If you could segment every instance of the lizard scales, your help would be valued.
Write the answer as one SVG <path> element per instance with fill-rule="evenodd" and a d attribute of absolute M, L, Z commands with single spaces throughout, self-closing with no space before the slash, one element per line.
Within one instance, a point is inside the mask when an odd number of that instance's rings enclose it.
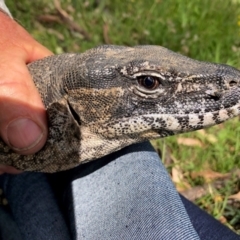
<path fill-rule="evenodd" d="M 19 155 L 9 148 L 4 142 L 0 140 L 0 163 L 7 164 L 26 171 L 55 172 L 65 170 L 86 162 L 99 158 L 133 143 L 199 129 L 220 123 L 238 115 L 240 111 L 240 71 L 226 65 L 196 61 L 159 46 L 141 46 L 133 47 L 111 46 L 102 46 L 89 50 L 82 54 L 66 54 L 51 56 L 27 65 L 47 109 L 49 121 L 49 135 L 46 143 L 42 150 L 32 155 Z"/>

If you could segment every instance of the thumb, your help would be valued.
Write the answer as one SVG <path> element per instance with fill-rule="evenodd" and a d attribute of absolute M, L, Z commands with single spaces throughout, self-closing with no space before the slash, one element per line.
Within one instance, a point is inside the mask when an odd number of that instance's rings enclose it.
<path fill-rule="evenodd" d="M 31 154 L 41 149 L 47 138 L 47 122 L 45 109 L 38 92 L 33 82 L 27 67 L 25 64 L 51 54 L 51 52 L 34 40 L 17 22 L 0 12 L 0 33 L 0 101 L 0 136 L 11 148 L 21 154 Z"/>
<path fill-rule="evenodd" d="M 14 54 L 2 54 L 1 57 L 0 67 L 1 71 L 0 78 L 0 134 L 3 140 L 14 150 L 22 154 L 31 154 L 41 149 L 45 142 L 47 137 L 47 123 L 45 109 L 35 86 L 28 71 L 23 57 L 15 57 Z"/>

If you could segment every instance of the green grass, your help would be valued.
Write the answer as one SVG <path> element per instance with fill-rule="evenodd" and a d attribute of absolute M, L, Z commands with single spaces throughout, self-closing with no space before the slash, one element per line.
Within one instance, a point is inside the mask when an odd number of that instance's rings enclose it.
<path fill-rule="evenodd" d="M 213 0 L 197 0 L 193 1 L 171 0 L 140 1 L 134 0 L 129 1 L 113 0 L 90 0 L 86 1 L 72 0 L 61 0 L 62 6 L 74 20 L 80 26 L 88 32 L 91 39 L 86 41 L 80 33 L 69 30 L 66 24 L 62 24 L 50 21 L 43 23 L 38 20 L 41 15 L 56 15 L 56 10 L 52 1 L 46 0 L 37 0 L 33 1 L 23 0 L 19 2 L 8 0 L 8 5 L 14 16 L 36 39 L 56 53 L 67 52 L 80 52 L 97 45 L 108 43 L 123 45 L 154 44 L 163 46 L 193 58 L 206 61 L 226 63 L 236 67 L 240 67 L 240 5 L 239 1 Z M 163 140 L 157 140 L 153 144 L 161 154 L 166 166 L 170 173 L 174 167 L 178 167 L 182 173 L 184 181 L 192 187 L 205 182 L 203 178 L 194 178 L 190 176 L 193 172 L 210 170 L 222 173 L 226 173 L 235 168 L 240 168 L 240 144 L 239 140 L 240 126 L 237 118 L 222 125 L 207 129 L 205 137 L 198 132 L 181 135 L 180 137 L 198 139 L 203 147 L 178 144 L 179 136 L 167 138 Z M 197 204 L 230 227 L 238 231 L 240 219 L 240 213 L 238 209 L 226 204 L 226 200 L 228 196 L 239 191 L 237 185 L 231 180 L 228 185 L 220 190 L 216 190 L 198 200 Z M 209 139 L 212 134 L 217 140 L 213 143 Z"/>

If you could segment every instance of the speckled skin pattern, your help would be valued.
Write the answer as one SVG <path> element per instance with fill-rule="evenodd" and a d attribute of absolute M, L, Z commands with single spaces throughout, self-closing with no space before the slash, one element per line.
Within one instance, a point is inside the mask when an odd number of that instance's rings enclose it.
<path fill-rule="evenodd" d="M 42 150 L 35 154 L 25 156 L 16 154 L 0 140 L 0 162 L 27 171 L 54 172 L 65 170 L 86 162 L 96 159 L 134 143 L 208 127 L 222 122 L 238 115 L 240 111 L 240 71 L 226 65 L 209 63 L 193 60 L 159 46 L 140 46 L 134 47 L 112 46 L 101 46 L 80 54 L 66 54 L 51 56 L 28 65 L 29 70 L 42 98 L 47 110 L 49 121 L 49 135 L 46 143 Z"/>

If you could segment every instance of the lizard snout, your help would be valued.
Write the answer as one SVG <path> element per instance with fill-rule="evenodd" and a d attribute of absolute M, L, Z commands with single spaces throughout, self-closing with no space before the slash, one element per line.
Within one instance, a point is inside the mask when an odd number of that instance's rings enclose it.
<path fill-rule="evenodd" d="M 227 81 L 227 86 L 228 84 L 229 88 L 236 87 L 239 85 L 239 81 L 234 79 L 231 79 Z"/>

